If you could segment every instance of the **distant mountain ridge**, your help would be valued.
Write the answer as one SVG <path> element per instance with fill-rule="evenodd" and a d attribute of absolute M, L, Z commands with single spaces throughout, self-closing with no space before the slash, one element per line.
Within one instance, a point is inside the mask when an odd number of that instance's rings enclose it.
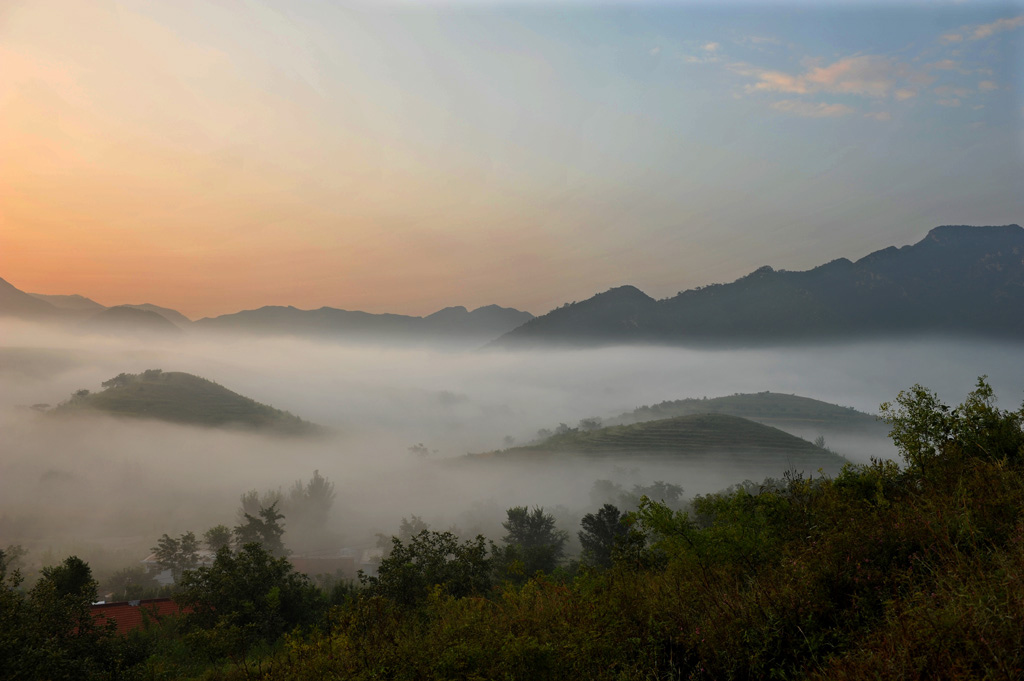
<path fill-rule="evenodd" d="M 378 314 L 325 307 L 314 310 L 304 310 L 289 306 L 269 306 L 216 317 L 197 320 L 194 324 L 198 329 L 279 335 L 308 335 L 352 339 L 430 339 L 459 338 L 481 343 L 494 339 L 533 318 L 533 314 L 509 308 L 490 305 L 470 311 L 461 306 L 449 307 L 424 317 L 389 314 Z"/>
<path fill-rule="evenodd" d="M 916 244 L 874 252 L 855 262 L 841 258 L 807 271 L 778 271 L 765 266 L 729 284 L 717 284 L 682 292 L 671 298 L 656 301 L 631 285 L 614 288 L 582 302 L 564 306 L 528 322 L 494 342 L 499 347 L 524 347 L 547 344 L 600 345 L 626 343 L 754 345 L 768 343 L 838 340 L 922 333 L 980 336 L 1024 340 L 1024 230 L 1017 225 L 985 227 L 939 226 Z"/>
<path fill-rule="evenodd" d="M 443 341 L 477 346 L 489 342 L 533 318 L 531 313 L 495 305 L 487 305 L 471 311 L 462 306 L 447 307 L 424 317 L 395 314 L 378 314 L 325 307 L 314 310 L 304 310 L 291 306 L 270 306 L 193 321 L 175 310 L 151 304 L 129 304 L 107 307 L 82 295 L 27 294 L 0 278 L 0 315 L 37 320 L 78 321 L 91 330 L 152 333 L 176 332 L 180 329 L 273 335 L 310 336 L 343 340 L 390 341 L 412 343 Z"/>

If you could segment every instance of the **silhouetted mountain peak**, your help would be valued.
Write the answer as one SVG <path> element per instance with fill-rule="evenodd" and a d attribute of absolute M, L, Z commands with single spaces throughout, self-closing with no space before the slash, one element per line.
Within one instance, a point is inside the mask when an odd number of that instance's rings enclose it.
<path fill-rule="evenodd" d="M 1009 225 L 980 227 L 965 225 L 945 225 L 936 227 L 929 231 L 927 235 L 918 245 L 928 242 L 944 245 L 956 245 L 966 242 L 974 242 L 983 241 L 988 242 L 1024 237 L 1024 228 L 1016 224 Z"/>
<path fill-rule="evenodd" d="M 631 285 L 622 285 L 624 286 L 615 287 L 596 295 L 584 302 L 656 302 L 654 299 L 636 287 Z"/>
<path fill-rule="evenodd" d="M 439 320 L 464 317 L 470 313 L 465 306 L 450 306 L 444 308 L 425 317 L 425 319 L 432 320 Z"/>
<path fill-rule="evenodd" d="M 854 262 L 841 258 L 807 271 L 786 271 L 764 266 L 733 282 L 689 290 L 663 301 L 655 301 L 633 287 L 618 287 L 576 304 L 563 306 L 516 329 L 498 341 L 496 345 L 552 343 L 600 344 L 613 343 L 753 344 L 848 339 L 859 337 L 930 333 L 1024 338 L 1024 318 L 1012 312 L 1024 308 L 1024 231 L 1019 225 L 976 227 L 948 225 L 934 228 L 917 244 L 880 249 Z"/>

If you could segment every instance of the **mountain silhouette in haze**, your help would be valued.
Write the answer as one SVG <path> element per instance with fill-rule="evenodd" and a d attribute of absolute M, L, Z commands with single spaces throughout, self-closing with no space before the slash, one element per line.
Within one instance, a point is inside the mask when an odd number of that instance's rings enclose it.
<path fill-rule="evenodd" d="M 498 347 L 525 347 L 548 344 L 601 345 L 625 343 L 754 345 L 922 334 L 977 336 L 1024 340 L 1024 230 L 1018 225 L 984 227 L 944 226 L 933 228 L 921 242 L 900 248 L 890 247 L 870 254 L 855 262 L 841 258 L 807 271 L 784 271 L 765 266 L 729 284 L 717 284 L 682 292 L 671 298 L 656 301 L 631 285 L 615 288 L 581 302 L 567 305 L 530 321 L 494 342 Z"/>
<path fill-rule="evenodd" d="M 85 323 L 89 330 L 119 334 L 129 333 L 153 335 L 159 335 L 178 334 L 182 333 L 182 329 L 159 313 L 138 307 L 125 305 L 107 308 L 89 317 Z"/>
<path fill-rule="evenodd" d="M 420 317 L 392 314 L 376 314 L 325 307 L 314 310 L 303 310 L 290 306 L 269 306 L 216 317 L 197 320 L 194 324 L 197 329 L 275 335 L 315 336 L 349 340 L 461 340 L 477 343 L 484 343 L 500 336 L 534 317 L 530 313 L 491 304 L 471 311 L 461 306 L 445 308 L 428 316 Z"/>
<path fill-rule="evenodd" d="M 39 299 L 21 290 L 4 280 L 0 278 L 0 315 L 32 319 L 48 319 L 58 317 L 60 312 L 57 307 L 44 300 Z"/>
<path fill-rule="evenodd" d="M 376 314 L 325 307 L 315 310 L 302 310 L 292 306 L 270 306 L 193 321 L 175 310 L 151 304 L 130 304 L 108 307 L 81 295 L 27 294 L 0 278 L 0 315 L 25 319 L 83 323 L 82 328 L 115 332 L 150 333 L 174 333 L 181 329 L 284 336 L 310 336 L 340 340 L 389 341 L 401 343 L 450 342 L 476 346 L 489 342 L 533 318 L 531 313 L 490 304 L 471 311 L 462 306 L 447 307 L 424 317 L 390 314 Z"/>

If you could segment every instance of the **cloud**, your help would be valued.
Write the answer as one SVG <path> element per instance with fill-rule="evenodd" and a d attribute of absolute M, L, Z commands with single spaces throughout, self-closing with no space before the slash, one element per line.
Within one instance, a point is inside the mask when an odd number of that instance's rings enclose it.
<path fill-rule="evenodd" d="M 661 52 L 661 48 L 660 46 L 656 46 L 649 51 L 649 55 L 654 56 L 658 56 Z"/>
<path fill-rule="evenodd" d="M 702 49 L 709 52 L 717 52 L 720 48 L 720 44 L 716 42 L 708 42 L 703 45 Z"/>
<path fill-rule="evenodd" d="M 978 90 L 984 92 L 992 91 L 998 89 L 999 86 L 994 82 L 986 80 L 978 83 Z"/>
<path fill-rule="evenodd" d="M 1002 18 L 990 23 L 963 27 L 960 31 L 947 33 L 940 36 L 939 41 L 944 44 L 962 43 L 965 39 L 974 40 L 985 39 L 997 33 L 1018 28 L 1024 26 L 1024 14 L 1009 18 Z"/>
<path fill-rule="evenodd" d="M 975 40 L 987 38 L 997 33 L 1018 28 L 1024 26 L 1024 15 L 1020 15 L 1012 18 L 1002 18 L 990 23 L 976 26 L 970 31 L 970 39 Z"/>
<path fill-rule="evenodd" d="M 942 70 L 952 70 L 957 68 L 957 63 L 950 59 L 947 59 L 929 64 L 931 68 Z"/>
<path fill-rule="evenodd" d="M 913 71 L 907 66 L 891 58 L 872 55 L 863 55 L 841 59 L 831 64 L 812 68 L 804 73 L 795 75 L 780 71 L 760 69 L 744 64 L 732 65 L 730 69 L 741 75 L 756 78 L 757 82 L 746 87 L 747 93 L 764 92 L 776 92 L 790 94 L 805 94 L 820 92 L 882 98 L 888 96 L 897 86 L 900 81 L 925 82 L 928 78 Z"/>
<path fill-rule="evenodd" d="M 894 91 L 893 96 L 899 101 L 903 101 L 911 98 L 917 95 L 917 93 L 915 90 L 907 88 L 901 88 Z"/>
<path fill-rule="evenodd" d="M 948 99 L 941 99 L 936 101 L 939 105 L 952 108 L 961 106 L 962 102 L 959 98 L 952 98 Z"/>
<path fill-rule="evenodd" d="M 770 104 L 773 109 L 800 116 L 816 118 L 845 116 L 854 112 L 853 108 L 840 104 L 829 104 L 822 102 L 809 102 L 798 100 L 782 100 Z"/>
<path fill-rule="evenodd" d="M 871 112 L 864 114 L 864 118 L 869 118 L 880 121 L 889 121 L 892 117 L 889 111 L 881 111 L 879 112 Z"/>

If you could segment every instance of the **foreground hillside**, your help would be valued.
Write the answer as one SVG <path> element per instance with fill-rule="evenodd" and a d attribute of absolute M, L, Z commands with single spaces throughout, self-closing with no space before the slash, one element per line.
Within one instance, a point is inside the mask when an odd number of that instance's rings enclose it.
<path fill-rule="evenodd" d="M 64 414 L 87 411 L 98 411 L 117 416 L 153 419 L 176 423 L 216 427 L 226 426 L 266 430 L 292 434 L 314 433 L 318 427 L 291 414 L 260 403 L 231 391 L 207 379 L 181 372 L 164 372 L 160 370 L 149 370 L 139 374 L 121 374 L 103 383 L 103 390 L 99 392 L 80 391 L 54 411 L 59 414 Z"/>
<path fill-rule="evenodd" d="M 615 288 L 584 301 L 562 307 L 526 323 L 496 341 L 498 347 L 525 347 L 544 344 L 605 344 L 634 343 L 759 345 L 767 343 L 814 342 L 913 334 L 944 334 L 1024 340 L 1024 316 L 1006 314 L 1007 310 L 1024 309 L 1024 228 L 1016 225 L 980 227 L 944 226 L 933 228 L 924 239 L 913 245 L 876 251 L 855 262 L 842 258 L 803 272 L 776 270 L 765 266 L 729 284 L 717 284 L 682 292 L 666 300 L 655 300 L 632 286 Z"/>

